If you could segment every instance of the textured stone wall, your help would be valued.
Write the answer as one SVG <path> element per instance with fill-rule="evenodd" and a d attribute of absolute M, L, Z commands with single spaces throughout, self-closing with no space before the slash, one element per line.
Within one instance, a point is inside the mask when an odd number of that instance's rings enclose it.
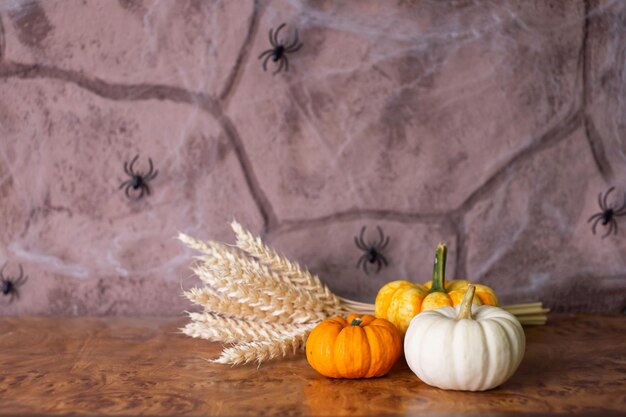
<path fill-rule="evenodd" d="M 451 277 L 468 278 L 494 287 L 505 303 L 541 300 L 557 311 L 622 311 L 626 306 L 626 217 L 617 219 L 620 233 L 602 239 L 604 225 L 593 235 L 587 219 L 599 210 L 597 195 L 615 185 L 608 203 L 619 207 L 626 189 L 626 3 L 621 1 L 278 1 L 140 1 L 17 0 L 0 2 L 0 262 L 6 263 L 5 276 L 17 276 L 20 264 L 29 278 L 14 303 L 0 293 L 0 314 L 177 314 L 189 307 L 179 289 L 197 284 L 188 268 L 194 255 L 173 238 L 179 230 L 201 238 L 233 241 L 228 224 L 234 217 L 286 254 L 306 264 L 341 295 L 372 301 L 379 287 L 391 279 L 428 280 L 435 244 L 442 240 L 450 246 L 448 272 Z M 289 70 L 272 76 L 273 62 L 265 73 L 257 56 L 270 47 L 267 31 L 287 22 L 279 37 L 288 43 L 297 28 L 303 48 L 289 56 Z M 354 266 L 362 253 L 353 242 L 364 225 L 367 241 L 376 239 L 378 225 L 391 240 L 384 252 L 390 266 L 368 275 Z M 128 178 L 123 165 L 138 154 L 135 170 L 145 171 L 151 157 L 159 174 L 150 184 L 152 193 L 139 200 L 126 198 L 119 185 Z"/>

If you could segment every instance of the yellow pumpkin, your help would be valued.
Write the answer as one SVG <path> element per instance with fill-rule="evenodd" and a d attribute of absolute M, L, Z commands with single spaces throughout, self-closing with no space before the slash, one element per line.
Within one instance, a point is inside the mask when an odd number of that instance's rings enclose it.
<path fill-rule="evenodd" d="M 377 295 L 375 303 L 375 313 L 376 317 L 387 319 L 397 327 L 403 335 L 406 331 L 412 318 L 423 311 L 436 309 L 447 306 L 456 306 L 460 304 L 469 286 L 469 281 L 461 280 L 445 281 L 445 266 L 447 254 L 447 245 L 439 243 L 437 247 L 434 265 L 432 281 L 422 285 L 403 280 L 394 281 L 383 286 Z M 498 306 L 499 302 L 495 293 L 492 289 L 486 286 L 475 284 L 475 294 L 473 300 L 473 304 Z"/>
<path fill-rule="evenodd" d="M 397 361 L 402 352 L 402 338 L 398 330 L 389 321 L 377 318 L 371 315 L 363 315 L 351 314 L 347 319 L 336 317 L 325 320 L 313 329 L 306 342 L 306 354 L 308 363 L 321 374 L 333 378 L 367 378 L 385 375 Z"/>

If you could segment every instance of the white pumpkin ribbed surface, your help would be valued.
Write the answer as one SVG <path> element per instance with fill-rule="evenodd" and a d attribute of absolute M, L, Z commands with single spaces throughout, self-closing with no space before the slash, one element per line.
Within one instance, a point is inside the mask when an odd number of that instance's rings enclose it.
<path fill-rule="evenodd" d="M 456 319 L 460 308 L 446 307 L 435 310 L 422 312 L 413 318 L 405 335 L 404 348 L 406 360 L 412 371 L 425 383 L 444 389 L 478 391 L 491 389 L 503 383 L 513 375 L 522 360 L 525 350 L 525 335 L 520 323 L 513 315 L 497 307 L 473 305 L 472 310 L 472 319 Z"/>

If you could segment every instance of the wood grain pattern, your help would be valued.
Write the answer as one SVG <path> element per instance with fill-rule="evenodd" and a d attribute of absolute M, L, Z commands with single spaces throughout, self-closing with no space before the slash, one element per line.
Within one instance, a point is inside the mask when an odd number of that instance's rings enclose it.
<path fill-rule="evenodd" d="M 493 415 L 513 413 L 542 414 L 622 415 L 626 409 L 626 322 L 623 316 L 571 315 L 567 316 L 551 316 L 548 326 L 526 328 L 527 354 L 517 374 L 503 386 L 489 392 L 475 393 L 444 391 L 427 386 L 416 378 L 402 360 L 387 377 L 368 380 L 331 380 L 319 375 L 309 367 L 303 355 L 262 365 L 233 368 L 209 363 L 205 360 L 219 355 L 220 345 L 185 337 L 177 331 L 186 321 L 182 318 L 50 318 L 38 317 L 0 318 L 0 415 L 116 415 L 185 416 L 220 415 L 450 415 L 487 413 Z"/>

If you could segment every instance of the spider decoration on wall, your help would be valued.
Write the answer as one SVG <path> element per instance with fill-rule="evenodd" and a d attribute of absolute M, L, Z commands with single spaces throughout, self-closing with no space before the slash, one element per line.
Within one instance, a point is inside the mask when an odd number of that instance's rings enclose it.
<path fill-rule="evenodd" d="M 154 171 L 152 159 L 148 158 L 149 165 L 149 169 L 147 173 L 135 172 L 134 169 L 134 165 L 140 155 L 136 155 L 129 164 L 125 161 L 124 166 L 124 170 L 131 178 L 120 185 L 119 189 L 125 188 L 125 194 L 128 198 L 132 198 L 129 192 L 139 190 L 139 194 L 137 195 L 137 199 L 141 199 L 145 193 L 150 196 L 150 189 L 149 182 L 158 176 L 158 170 Z"/>
<path fill-rule="evenodd" d="M 19 299 L 19 293 L 18 288 L 22 286 L 28 279 L 28 277 L 24 276 L 23 269 L 21 264 L 19 265 L 20 275 L 16 278 L 8 277 L 8 278 L 4 276 L 4 270 L 7 264 L 5 263 L 0 270 L 0 287 L 1 291 L 4 296 L 10 296 L 9 302 L 11 303 L 16 297 Z"/>
<path fill-rule="evenodd" d="M 378 242 L 372 242 L 366 243 L 364 239 L 364 234 L 367 227 L 363 226 L 358 237 L 356 235 L 354 238 L 355 243 L 358 248 L 364 251 L 364 253 L 359 259 L 356 265 L 356 269 L 362 267 L 365 273 L 369 275 L 368 264 L 377 264 L 376 273 L 378 274 L 383 266 L 388 267 L 388 262 L 382 252 L 388 245 L 390 238 L 385 236 L 381 227 L 377 225 L 377 229 L 379 234 L 379 238 Z"/>
<path fill-rule="evenodd" d="M 596 225 L 601 221 L 602 226 L 608 226 L 608 230 L 601 238 L 605 238 L 612 233 L 617 234 L 618 230 L 618 225 L 615 218 L 626 214 L 626 198 L 621 207 L 617 208 L 610 207 L 607 203 L 608 196 L 616 187 L 611 187 L 603 195 L 602 191 L 598 196 L 598 202 L 599 206 L 602 211 L 593 215 L 588 219 L 588 223 L 593 221 L 592 227 L 592 231 L 595 236 L 596 232 Z"/>
<path fill-rule="evenodd" d="M 281 61 L 277 68 L 273 73 L 274 76 L 284 68 L 288 72 L 289 66 L 287 54 L 293 53 L 299 50 L 303 45 L 302 43 L 298 44 L 299 41 L 297 29 L 295 32 L 295 39 L 288 45 L 287 45 L 278 40 L 279 32 L 287 25 L 284 23 L 277 28 L 275 34 L 271 28 L 269 34 L 269 38 L 272 48 L 265 51 L 257 58 L 261 59 L 265 56 L 263 63 L 263 67 L 264 71 L 267 71 L 267 61 L 271 58 L 274 63 Z"/>

